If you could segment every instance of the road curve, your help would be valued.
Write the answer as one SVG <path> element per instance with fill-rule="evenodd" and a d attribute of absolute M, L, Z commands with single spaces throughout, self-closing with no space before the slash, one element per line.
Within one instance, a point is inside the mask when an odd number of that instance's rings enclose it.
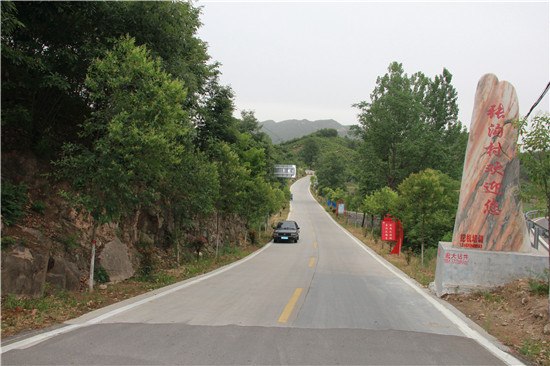
<path fill-rule="evenodd" d="M 264 365 L 295 364 L 326 365 L 330 364 L 429 365 L 477 365 L 520 364 L 517 360 L 500 350 L 490 341 L 482 337 L 457 316 L 450 307 L 427 292 L 361 244 L 337 224 L 313 198 L 309 192 L 309 176 L 293 184 L 290 219 L 298 222 L 301 228 L 300 241 L 296 244 L 271 244 L 241 261 L 213 272 L 91 313 L 67 323 L 64 327 L 2 346 L 2 365 L 29 364 L 102 364 L 193 364 Z"/>

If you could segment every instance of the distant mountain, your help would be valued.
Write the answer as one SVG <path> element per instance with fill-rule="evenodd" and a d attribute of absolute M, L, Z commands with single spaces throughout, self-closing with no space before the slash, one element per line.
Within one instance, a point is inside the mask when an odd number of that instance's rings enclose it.
<path fill-rule="evenodd" d="M 318 120 L 314 121 L 304 120 L 288 120 L 277 122 L 270 120 L 259 122 L 262 127 L 261 131 L 267 133 L 271 138 L 273 143 L 276 144 L 304 136 L 315 132 L 322 129 L 337 129 L 339 136 L 344 137 L 349 133 L 349 126 L 345 126 L 334 120 L 330 119 L 328 120 Z"/>

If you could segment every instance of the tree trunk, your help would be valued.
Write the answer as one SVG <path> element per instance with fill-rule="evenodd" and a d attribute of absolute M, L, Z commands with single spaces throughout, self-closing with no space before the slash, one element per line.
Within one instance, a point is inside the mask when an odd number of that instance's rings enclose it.
<path fill-rule="evenodd" d="M 96 235 L 96 230 L 97 226 L 98 225 L 94 224 L 92 235 L 92 246 L 90 263 L 89 284 L 89 292 L 93 292 L 94 288 L 94 273 L 95 261 L 96 241 L 95 239 Z"/>
<path fill-rule="evenodd" d="M 421 265 L 423 269 L 424 263 L 424 219 L 422 219 L 422 226 L 421 243 Z"/>
<path fill-rule="evenodd" d="M 215 219 L 216 221 L 216 249 L 215 258 L 218 258 L 219 248 L 219 234 L 220 236 L 219 229 L 219 214 L 217 210 L 216 211 L 215 215 L 216 215 Z"/>
<path fill-rule="evenodd" d="M 175 231 L 176 241 L 175 239 L 176 249 L 176 254 L 177 264 L 179 267 L 180 263 L 180 236 L 179 229 L 176 228 Z"/>

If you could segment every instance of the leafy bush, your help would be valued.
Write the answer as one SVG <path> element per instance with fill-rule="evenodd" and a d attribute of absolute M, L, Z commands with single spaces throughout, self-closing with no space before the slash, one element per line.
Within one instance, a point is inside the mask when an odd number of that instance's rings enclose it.
<path fill-rule="evenodd" d="M 46 204 L 42 201 L 35 201 L 31 206 L 31 210 L 41 214 L 44 214 L 46 206 Z"/>
<path fill-rule="evenodd" d="M 94 279 L 99 283 L 106 283 L 110 281 L 110 278 L 108 273 L 105 269 L 105 268 L 101 266 L 97 266 L 94 270 Z"/>
<path fill-rule="evenodd" d="M 24 208 L 28 200 L 27 191 L 27 185 L 22 182 L 18 185 L 14 185 L 8 181 L 2 182 L 1 203 L 1 212 L 5 225 L 10 225 L 17 221 L 25 215 Z"/>

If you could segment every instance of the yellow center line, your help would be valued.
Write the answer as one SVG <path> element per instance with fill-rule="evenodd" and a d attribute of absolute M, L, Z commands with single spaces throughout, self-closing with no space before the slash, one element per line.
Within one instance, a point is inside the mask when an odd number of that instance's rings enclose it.
<path fill-rule="evenodd" d="M 313 256 L 310 261 L 308 266 L 311 267 L 313 266 L 315 259 Z"/>
<path fill-rule="evenodd" d="M 303 290 L 302 288 L 297 288 L 292 296 L 290 300 L 287 304 L 280 317 L 277 321 L 281 323 L 286 323 L 288 320 L 293 311 L 300 296 Z"/>
<path fill-rule="evenodd" d="M 314 242 L 314 248 L 317 248 L 317 242 Z"/>

